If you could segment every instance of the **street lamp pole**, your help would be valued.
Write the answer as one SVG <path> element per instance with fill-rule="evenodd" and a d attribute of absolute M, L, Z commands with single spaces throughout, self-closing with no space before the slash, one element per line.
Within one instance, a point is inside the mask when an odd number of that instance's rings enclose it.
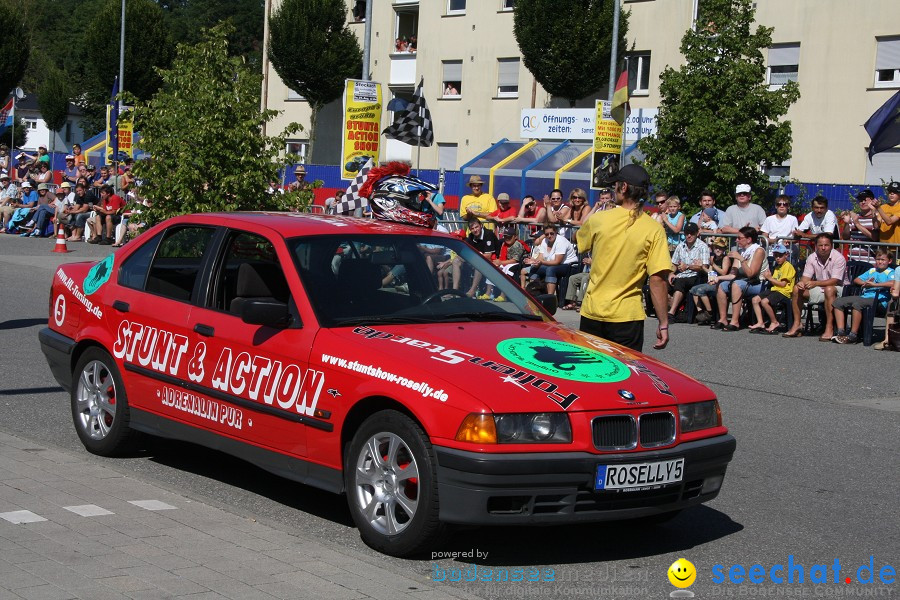
<path fill-rule="evenodd" d="M 122 107 L 121 96 L 124 89 L 124 67 L 125 45 L 125 18 L 126 0 L 121 0 L 120 50 L 119 65 L 118 88 L 118 96 L 115 100 L 117 109 L 116 112 L 116 121 L 113 133 L 114 137 L 113 150 L 113 164 L 116 170 L 116 175 L 118 175 L 119 151 L 119 118 L 121 118 L 121 109 Z"/>
<path fill-rule="evenodd" d="M 613 5 L 613 25 L 611 51 L 610 64 L 610 70 L 608 88 L 608 100 L 612 101 L 616 84 L 617 58 L 617 48 L 619 26 L 620 4 L 619 0 L 614 0 Z"/>
<path fill-rule="evenodd" d="M 122 0 L 121 5 L 121 17 L 120 40 L 119 80 L 119 89 L 120 95 L 124 88 L 124 65 L 125 43 L 125 18 L 126 0 Z M 121 110 L 121 102 L 119 102 L 119 107 Z"/>

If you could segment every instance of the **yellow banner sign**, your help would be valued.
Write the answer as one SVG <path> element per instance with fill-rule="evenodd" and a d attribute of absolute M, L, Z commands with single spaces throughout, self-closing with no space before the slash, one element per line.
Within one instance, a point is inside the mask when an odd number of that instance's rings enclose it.
<path fill-rule="evenodd" d="M 347 79 L 344 97 L 344 116 L 342 132 L 342 179 L 354 179 L 359 171 L 370 158 L 376 166 L 380 160 L 380 131 L 382 112 L 382 97 L 381 84 L 376 82 Z"/>
<path fill-rule="evenodd" d="M 610 186 L 609 178 L 619 169 L 620 154 L 622 150 L 623 140 L 623 127 L 612 118 L 610 112 L 612 102 L 597 100 L 595 107 L 595 125 L 593 149 L 591 185 L 592 189 L 600 189 Z"/>
<path fill-rule="evenodd" d="M 130 115 L 126 114 L 133 109 L 129 106 L 122 106 L 118 120 L 118 150 L 120 154 L 124 153 L 129 157 L 133 158 L 134 154 L 133 141 L 133 122 Z M 111 116 L 112 106 L 107 104 L 107 133 L 106 160 L 107 164 L 111 164 L 116 161 L 113 155 L 114 151 L 114 139 L 115 133 L 112 129 Z"/>

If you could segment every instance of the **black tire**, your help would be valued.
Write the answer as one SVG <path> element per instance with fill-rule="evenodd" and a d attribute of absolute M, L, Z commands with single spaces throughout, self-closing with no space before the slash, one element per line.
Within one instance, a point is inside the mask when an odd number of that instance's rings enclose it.
<path fill-rule="evenodd" d="M 446 530 L 439 520 L 439 510 L 436 462 L 433 449 L 426 434 L 411 418 L 395 410 L 384 410 L 370 416 L 355 433 L 345 458 L 344 479 L 349 508 L 363 541 L 373 549 L 392 556 L 401 557 L 415 555 L 435 546 Z M 381 463 L 373 459 L 373 450 L 377 450 Z"/>
<path fill-rule="evenodd" d="M 120 454 L 130 448 L 134 438 L 134 432 L 129 426 L 129 410 L 124 383 L 112 357 L 101 348 L 93 347 L 86 350 L 77 363 L 74 370 L 71 397 L 71 410 L 76 431 L 85 448 L 92 453 L 103 456 L 112 456 Z"/>

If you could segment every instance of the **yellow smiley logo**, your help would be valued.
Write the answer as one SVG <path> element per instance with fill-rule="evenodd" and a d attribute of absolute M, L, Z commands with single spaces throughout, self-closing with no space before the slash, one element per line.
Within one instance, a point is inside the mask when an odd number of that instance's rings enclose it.
<path fill-rule="evenodd" d="M 693 564 L 684 558 L 680 558 L 671 565 L 668 570 L 668 577 L 671 584 L 676 587 L 681 588 L 686 588 L 692 585 L 696 578 L 697 571 Z"/>

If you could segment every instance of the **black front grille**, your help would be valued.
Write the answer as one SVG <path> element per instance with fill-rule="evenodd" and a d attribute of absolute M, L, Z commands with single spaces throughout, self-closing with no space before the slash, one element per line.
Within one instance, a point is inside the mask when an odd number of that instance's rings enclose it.
<path fill-rule="evenodd" d="M 595 447 L 602 450 L 629 449 L 636 446 L 637 436 L 637 430 L 634 418 L 629 415 L 615 415 L 595 418 L 592 423 L 593 439 Z"/>
<path fill-rule="evenodd" d="M 639 416 L 640 443 L 642 447 L 650 447 L 667 445 L 673 442 L 675 437 L 675 420 L 674 415 L 670 412 L 647 413 Z"/>

